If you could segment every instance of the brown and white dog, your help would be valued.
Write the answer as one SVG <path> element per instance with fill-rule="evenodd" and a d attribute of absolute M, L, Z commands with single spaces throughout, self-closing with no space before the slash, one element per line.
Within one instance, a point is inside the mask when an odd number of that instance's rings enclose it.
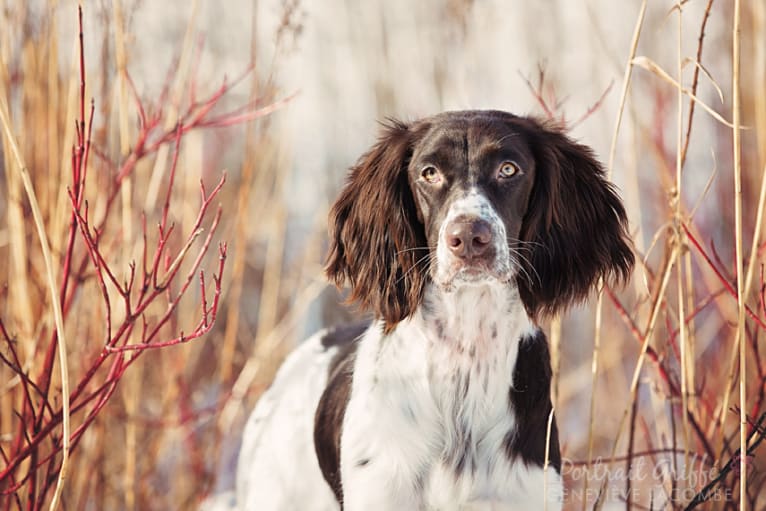
<path fill-rule="evenodd" d="M 328 276 L 339 285 L 350 284 L 352 300 L 374 313 L 374 323 L 323 332 L 312 337 L 290 355 L 251 416 L 245 432 L 237 476 L 237 509 L 254 511 L 372 510 L 554 510 L 562 507 L 559 446 L 555 421 L 546 447 L 551 370 L 546 338 L 536 320 L 585 298 L 599 278 L 627 279 L 633 264 L 624 208 L 591 151 L 545 123 L 499 111 L 446 112 L 409 124 L 391 122 L 376 145 L 353 167 L 347 184 L 332 209 Z"/>

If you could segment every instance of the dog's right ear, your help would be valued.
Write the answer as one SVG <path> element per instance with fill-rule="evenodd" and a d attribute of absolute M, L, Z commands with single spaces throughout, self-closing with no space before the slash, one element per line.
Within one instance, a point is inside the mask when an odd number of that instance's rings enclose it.
<path fill-rule="evenodd" d="M 333 206 L 330 215 L 330 248 L 325 270 L 329 278 L 339 287 L 348 282 L 351 287 L 350 301 L 358 302 L 362 308 L 373 311 L 376 317 L 384 320 L 387 332 L 414 312 L 421 302 L 428 275 L 428 265 L 422 260 L 428 253 L 424 228 L 418 217 L 416 207 L 409 183 L 407 170 L 414 146 L 423 130 L 394 121 L 385 126 L 381 138 L 352 168 L 346 185 Z"/>

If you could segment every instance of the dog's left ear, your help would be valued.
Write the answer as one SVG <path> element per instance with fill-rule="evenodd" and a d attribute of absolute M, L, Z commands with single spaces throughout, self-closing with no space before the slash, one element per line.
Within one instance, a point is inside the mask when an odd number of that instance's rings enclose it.
<path fill-rule="evenodd" d="M 628 233 L 625 209 L 613 187 L 606 179 L 604 170 L 594 156 L 590 148 L 572 141 L 560 129 L 532 119 L 520 119 L 521 129 L 525 132 L 535 159 L 535 181 L 522 227 L 521 238 L 526 241 L 531 252 L 524 254 L 522 276 L 517 279 L 522 299 L 531 316 L 553 313 L 585 298 L 600 278 L 627 281 L 635 261 Z"/>

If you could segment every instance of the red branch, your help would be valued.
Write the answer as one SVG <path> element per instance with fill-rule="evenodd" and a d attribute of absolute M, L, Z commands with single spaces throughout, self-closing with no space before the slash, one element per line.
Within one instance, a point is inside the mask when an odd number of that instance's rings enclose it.
<path fill-rule="evenodd" d="M 721 272 L 704 249 L 685 223 L 681 223 L 684 231 L 689 239 L 702 256 L 712 270 L 724 286 L 726 290 L 732 297 L 737 298 L 737 291 L 735 285 L 730 282 Z M 761 318 L 756 315 L 750 307 L 745 304 L 746 312 L 761 328 L 766 329 L 766 325 Z"/>

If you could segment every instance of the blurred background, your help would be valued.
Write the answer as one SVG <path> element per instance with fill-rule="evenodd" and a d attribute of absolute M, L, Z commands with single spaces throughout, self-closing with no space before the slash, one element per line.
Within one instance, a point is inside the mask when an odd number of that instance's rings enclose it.
<path fill-rule="evenodd" d="M 762 437 L 764 311 L 760 209 L 766 150 L 766 6 L 762 0 L 741 1 L 741 165 L 733 159 L 732 33 L 734 4 L 731 0 L 650 1 L 562 0 L 527 2 L 512 0 L 375 1 L 315 0 L 188 1 L 104 0 L 83 2 L 84 90 L 81 81 L 77 3 L 65 0 L 0 0 L 0 96 L 10 118 L 0 149 L 0 444 L 0 509 L 42 509 L 52 499 L 61 462 L 61 382 L 52 307 L 40 244 L 19 170 L 27 168 L 40 206 L 63 302 L 75 442 L 61 499 L 63 509 L 195 509 L 206 495 L 231 488 L 243 422 L 287 351 L 318 328 L 361 316 L 322 277 L 327 213 L 349 167 L 375 140 L 381 119 L 412 120 L 444 110 L 490 108 L 553 119 L 567 126 L 574 138 L 593 147 L 625 199 L 639 261 L 633 280 L 625 289 L 610 289 L 545 326 L 552 341 L 556 381 L 554 397 L 565 464 L 568 509 L 592 509 L 600 499 L 609 506 L 642 509 L 682 509 L 724 470 L 707 509 L 739 509 L 738 472 L 725 469 L 739 447 L 737 245 L 740 241 L 749 320 L 741 325 L 747 347 L 748 435 L 753 445 Z M 164 269 L 179 255 L 181 274 L 140 317 L 125 314 L 117 284 L 130 280 L 132 262 L 154 253 L 163 217 L 173 228 Z M 139 343 L 140 322 L 159 325 L 156 344 L 195 330 L 203 336 L 159 349 L 116 352 L 103 348 L 107 309 L 112 326 L 136 325 L 109 346 Z M 67 189 L 80 183 L 94 223 L 99 219 L 98 266 L 80 228 L 72 230 L 72 207 Z M 756 451 L 748 460 L 748 509 L 765 509 L 766 459 Z M 215 322 L 208 325 L 214 274 L 219 274 L 218 242 L 228 243 Z M 209 193 L 224 173 L 226 178 L 197 237 L 201 179 Z M 742 178 L 742 235 L 735 231 L 735 169 Z M 93 97 L 93 117 L 86 162 L 73 157 L 84 142 Z M 196 277 L 196 253 L 208 283 L 205 302 Z M 204 241 L 220 203 L 222 213 L 207 250 Z M 186 289 L 180 276 L 188 271 L 196 278 Z M 73 182 L 73 167 L 87 172 Z M 115 283 L 98 269 L 110 267 Z M 679 117 L 679 72 L 683 98 Z"/>

